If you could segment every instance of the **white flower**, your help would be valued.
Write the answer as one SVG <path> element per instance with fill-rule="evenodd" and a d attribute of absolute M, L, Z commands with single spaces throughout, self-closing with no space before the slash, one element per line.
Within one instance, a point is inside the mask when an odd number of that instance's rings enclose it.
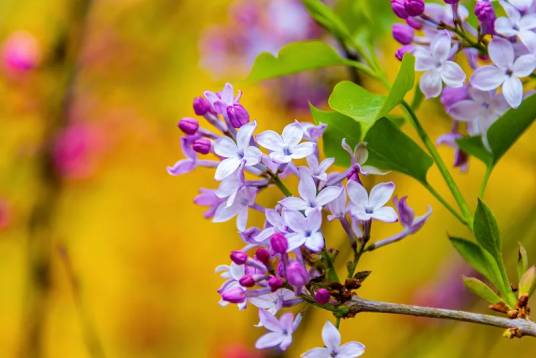
<path fill-rule="evenodd" d="M 242 187 L 236 195 L 232 205 L 229 206 L 224 202 L 217 208 L 213 218 L 213 222 L 224 222 L 229 220 L 235 216 L 237 217 L 237 229 L 241 232 L 245 231 L 248 219 L 249 207 L 255 203 L 256 189 L 249 187 Z"/>
<path fill-rule="evenodd" d="M 224 179 L 236 171 L 241 165 L 254 166 L 260 162 L 262 154 L 258 148 L 250 145 L 251 138 L 257 122 L 253 121 L 243 126 L 238 130 L 236 143 L 230 138 L 225 136 L 217 139 L 214 144 L 214 152 L 225 159 L 221 161 L 216 170 L 215 179 L 219 181 Z"/>
<path fill-rule="evenodd" d="M 317 193 L 316 184 L 308 171 L 301 169 L 299 173 L 300 181 L 298 186 L 298 190 L 301 198 L 293 197 L 288 197 L 281 200 L 280 204 L 286 208 L 292 210 L 303 211 L 307 214 L 313 210 L 322 208 L 323 206 L 337 198 L 342 190 L 342 188 L 334 186 L 328 186 Z"/>
<path fill-rule="evenodd" d="M 347 211 L 346 200 L 346 194 L 344 190 L 345 189 L 342 189 L 338 197 L 327 205 L 329 211 L 332 214 L 328 215 L 328 220 L 331 221 L 337 218 L 341 218 L 345 217 Z"/>
<path fill-rule="evenodd" d="M 287 226 L 294 232 L 286 235 L 288 242 L 288 252 L 292 251 L 304 245 L 311 250 L 318 253 L 324 246 L 324 241 L 322 233 L 319 231 L 322 223 L 322 215 L 320 210 L 314 210 L 305 218 L 300 212 L 292 211 L 287 211 L 283 212 L 283 217 Z"/>
<path fill-rule="evenodd" d="M 266 221 L 266 227 L 254 237 L 254 240 L 259 243 L 263 243 L 272 237 L 271 236 L 278 232 L 286 232 L 286 226 L 283 218 L 277 210 L 267 208 L 265 211 Z"/>
<path fill-rule="evenodd" d="M 260 309 L 259 312 L 260 323 L 263 327 L 267 328 L 270 332 L 262 336 L 256 341 L 255 346 L 258 349 L 262 349 L 276 347 L 278 346 L 281 350 L 286 350 L 292 342 L 292 334 L 297 328 L 301 320 L 301 316 L 299 313 L 294 320 L 293 314 L 289 312 L 282 315 L 279 320 L 275 316 L 264 310 Z"/>
<path fill-rule="evenodd" d="M 311 155 L 306 158 L 309 167 L 303 167 L 309 174 L 311 176 L 316 179 L 322 183 L 327 181 L 328 176 L 326 170 L 335 162 L 335 158 L 327 158 L 319 163 L 318 159 L 315 155 Z"/>
<path fill-rule="evenodd" d="M 506 37 L 512 37 L 517 36 L 524 45 L 532 51 L 536 50 L 536 34 L 532 30 L 536 29 L 536 14 L 530 13 L 523 15 L 522 16 L 521 11 L 526 11 L 532 4 L 532 0 L 519 0 L 515 1 L 509 1 L 513 4 L 511 5 L 503 1 L 500 3 L 509 17 L 500 17 L 495 20 L 495 32 Z"/>
<path fill-rule="evenodd" d="M 516 108 L 521 104 L 523 97 L 523 85 L 520 78 L 530 75 L 534 70 L 536 66 L 536 57 L 533 55 L 523 55 L 515 59 L 514 50 L 513 45 L 507 40 L 495 36 L 490 43 L 488 49 L 489 55 L 494 65 L 485 66 L 477 69 L 474 73 L 471 79 L 472 86 L 483 91 L 490 91 L 495 89 L 502 85 L 502 91 L 506 100 L 511 107 Z"/>
<path fill-rule="evenodd" d="M 297 298 L 294 292 L 290 290 L 285 288 L 281 288 L 275 292 L 271 292 L 266 294 L 255 297 L 250 297 L 249 302 L 260 309 L 267 311 L 273 315 L 275 315 L 283 306 L 285 301 L 293 300 Z M 263 325 L 260 322 L 259 325 Z"/>
<path fill-rule="evenodd" d="M 361 356 L 365 352 L 365 347 L 363 344 L 353 341 L 341 345 L 341 337 L 339 332 L 335 326 L 330 321 L 326 321 L 322 330 L 322 337 L 325 347 L 321 348 L 314 348 L 306 352 L 301 355 L 302 358 L 353 358 Z"/>
<path fill-rule="evenodd" d="M 451 57 L 451 38 L 448 32 L 442 31 L 433 38 L 430 48 L 419 47 L 415 52 L 416 60 L 416 71 L 425 71 L 420 80 L 420 88 L 427 98 L 436 97 L 440 95 L 443 87 L 443 82 L 448 86 L 453 88 L 462 87 L 466 77 L 466 75 L 458 64 L 448 59 Z"/>
<path fill-rule="evenodd" d="M 365 221 L 373 219 L 386 222 L 395 222 L 397 219 L 397 215 L 393 207 L 383 206 L 388 202 L 394 191 L 394 184 L 391 182 L 378 184 L 370 191 L 370 196 L 362 185 L 354 181 L 350 181 L 347 185 L 347 189 L 350 201 L 350 209 L 353 216 L 360 220 Z"/>
<path fill-rule="evenodd" d="M 302 159 L 310 155 L 314 152 L 315 145 L 311 142 L 300 143 L 304 134 L 301 125 L 297 123 L 293 123 L 286 126 L 283 131 L 282 135 L 280 135 L 274 131 L 270 130 L 263 132 L 256 137 L 257 142 L 263 147 L 270 150 L 270 158 L 275 162 L 282 164 L 288 163 L 297 159 Z"/>
<path fill-rule="evenodd" d="M 236 171 L 222 180 L 218 188 L 215 192 L 216 196 L 221 199 L 226 199 L 226 206 L 231 206 L 234 202 L 238 193 L 239 189 L 243 186 L 244 182 L 243 177 L 243 173 L 239 171 Z"/>

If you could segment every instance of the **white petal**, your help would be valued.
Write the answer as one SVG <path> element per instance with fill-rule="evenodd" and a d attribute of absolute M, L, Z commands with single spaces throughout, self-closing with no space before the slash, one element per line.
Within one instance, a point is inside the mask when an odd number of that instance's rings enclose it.
<path fill-rule="evenodd" d="M 348 343 L 341 345 L 338 352 L 338 357 L 343 358 L 355 358 L 360 356 L 364 354 L 365 350 L 365 346 L 363 344 L 356 342 L 348 342 Z"/>
<path fill-rule="evenodd" d="M 533 14 L 527 14 L 521 19 L 519 23 L 519 27 L 524 30 L 531 30 L 536 29 L 536 13 L 531 13 Z"/>
<path fill-rule="evenodd" d="M 323 341 L 327 348 L 333 351 L 336 350 L 340 346 L 341 338 L 340 334 L 338 330 L 330 321 L 326 321 L 326 322 L 323 327 L 322 332 L 322 337 Z"/>
<path fill-rule="evenodd" d="M 451 46 L 451 37 L 447 31 L 442 31 L 432 40 L 431 49 L 432 55 L 435 60 L 442 63 L 448 59 L 450 54 Z"/>
<path fill-rule="evenodd" d="M 269 130 L 259 134 L 256 138 L 256 141 L 263 147 L 271 151 L 276 151 L 281 149 L 284 145 L 283 140 L 279 134 L 271 130 Z"/>
<path fill-rule="evenodd" d="M 394 209 L 390 207 L 381 207 L 383 208 L 375 209 L 373 213 L 374 214 L 371 214 L 372 218 L 385 222 L 396 222 L 397 220 L 397 215 Z"/>
<path fill-rule="evenodd" d="M 328 349 L 324 348 L 314 348 L 306 352 L 301 355 L 301 358 L 324 358 L 329 357 L 331 352 Z"/>
<path fill-rule="evenodd" d="M 503 94 L 505 98 L 509 105 L 513 108 L 517 108 L 521 104 L 523 97 L 523 86 L 521 81 L 519 78 L 512 76 L 505 81 L 502 88 L 503 90 Z"/>
<path fill-rule="evenodd" d="M 280 204 L 286 208 L 290 210 L 297 211 L 305 210 L 309 207 L 308 202 L 307 202 L 300 198 L 294 197 L 288 197 L 279 201 Z"/>
<path fill-rule="evenodd" d="M 514 61 L 514 49 L 512 44 L 507 40 L 503 38 L 499 37 L 494 37 L 490 43 L 488 48 L 488 52 L 490 57 L 493 62 L 497 67 L 505 69 L 509 69 L 512 65 Z"/>
<path fill-rule="evenodd" d="M 366 212 L 364 207 L 362 206 L 352 206 L 351 209 L 351 214 L 356 218 L 359 220 L 363 221 L 367 221 L 371 219 L 372 217 L 372 215 Z"/>
<path fill-rule="evenodd" d="M 233 140 L 228 137 L 221 137 L 216 140 L 214 144 L 214 152 L 218 155 L 225 158 L 236 157 L 237 155 L 238 149 L 236 144 Z"/>
<path fill-rule="evenodd" d="M 450 116 L 457 120 L 470 122 L 480 116 L 481 112 L 481 105 L 472 100 L 463 100 L 456 103 L 448 108 L 448 112 Z"/>
<path fill-rule="evenodd" d="M 302 126 L 296 123 L 293 123 L 288 125 L 284 128 L 282 135 L 283 140 L 285 144 L 291 146 L 291 145 L 295 145 L 299 143 L 303 137 L 303 131 Z"/>
<path fill-rule="evenodd" d="M 386 183 L 381 183 L 374 186 L 370 193 L 369 198 L 369 205 L 375 209 L 380 208 L 386 204 L 389 200 L 394 192 L 395 186 L 393 182 L 388 182 Z"/>
<path fill-rule="evenodd" d="M 536 53 L 536 35 L 533 31 L 527 30 L 528 31 L 524 31 L 519 34 L 519 37 L 522 42 L 532 53 Z"/>
<path fill-rule="evenodd" d="M 505 71 L 498 68 L 494 66 L 483 66 L 485 67 L 478 68 L 473 74 L 471 78 L 471 85 L 480 90 L 484 91 L 488 91 L 493 90 L 500 86 L 504 81 L 506 77 Z"/>
<path fill-rule="evenodd" d="M 291 228 L 293 231 L 298 232 L 303 232 L 305 228 L 306 224 L 306 219 L 300 212 L 294 211 L 288 211 L 288 210 L 283 212 L 283 218 L 287 226 Z"/>
<path fill-rule="evenodd" d="M 259 313 L 260 325 L 271 331 L 277 332 L 281 332 L 282 331 L 280 323 L 278 319 L 273 315 L 263 310 L 259 310 Z"/>
<path fill-rule="evenodd" d="M 515 62 L 512 69 L 513 73 L 516 77 L 524 77 L 528 76 L 533 72 L 536 67 L 536 56 L 532 55 L 523 55 L 518 58 Z"/>
<path fill-rule="evenodd" d="M 299 175 L 300 179 L 299 183 L 298 188 L 300 195 L 303 199 L 309 202 L 315 201 L 317 193 L 316 185 L 314 180 L 307 171 L 301 169 Z"/>
<path fill-rule="evenodd" d="M 503 8 L 508 16 L 514 23 L 518 23 L 521 17 L 519 10 L 515 7 L 513 6 L 509 3 L 505 1 L 500 1 L 500 3 Z M 517 0 L 512 0 L 513 3 Z"/>
<path fill-rule="evenodd" d="M 305 242 L 307 238 L 301 233 L 292 233 L 286 235 L 288 243 L 288 247 L 287 252 L 290 252 L 302 246 Z"/>
<path fill-rule="evenodd" d="M 233 98 L 234 93 L 234 89 L 232 85 L 230 83 L 226 83 L 223 90 L 220 92 L 221 100 L 225 103 L 229 105 L 233 103 L 234 97 Z"/>
<path fill-rule="evenodd" d="M 442 90 L 442 81 L 440 72 L 436 70 L 432 70 L 424 73 L 420 80 L 420 87 L 421 91 L 425 94 L 426 98 L 433 98 L 439 96 Z"/>
<path fill-rule="evenodd" d="M 243 149 L 247 148 L 250 144 L 251 138 L 254 131 L 256 127 L 256 121 L 252 121 L 244 125 L 238 130 L 237 137 L 237 144 L 238 148 Z"/>
<path fill-rule="evenodd" d="M 249 166 L 253 166 L 257 164 L 261 161 L 262 153 L 257 147 L 249 146 L 244 152 L 244 160 L 246 161 L 246 165 Z"/>
<path fill-rule="evenodd" d="M 330 186 L 325 188 L 318 194 L 318 195 L 316 199 L 317 205 L 322 206 L 323 206 L 331 202 L 337 198 L 338 198 L 342 191 L 342 188 L 334 186 Z"/>
<path fill-rule="evenodd" d="M 315 146 L 315 144 L 311 142 L 306 142 L 295 146 L 292 148 L 292 152 L 290 156 L 294 159 L 301 159 L 313 154 Z"/>
<path fill-rule="evenodd" d="M 500 17 L 495 20 L 495 31 L 499 34 L 508 37 L 516 36 L 518 31 L 514 29 L 514 26 L 512 22 L 509 18 L 504 17 Z"/>
<path fill-rule="evenodd" d="M 236 171 L 239 166 L 240 166 L 241 162 L 239 159 L 235 158 L 228 158 L 219 163 L 219 164 L 216 170 L 215 175 L 215 179 L 219 181 L 220 181 L 224 179 Z"/>
<path fill-rule="evenodd" d="M 368 204 L 368 194 L 366 190 L 362 185 L 355 181 L 349 181 L 347 185 L 347 190 L 350 201 L 354 204 L 356 204 L 360 206 L 363 206 Z"/>
<path fill-rule="evenodd" d="M 279 345 L 282 341 L 284 339 L 284 335 L 280 333 L 271 332 L 266 334 L 262 336 L 256 341 L 255 346 L 258 349 L 263 349 L 275 347 Z"/>
<path fill-rule="evenodd" d="M 247 207 L 245 207 L 241 209 L 237 216 L 237 220 L 236 225 L 237 223 L 237 229 L 241 232 L 245 231 L 247 227 L 247 224 L 249 211 Z"/>
<path fill-rule="evenodd" d="M 510 3 L 518 9 L 522 11 L 524 11 L 526 10 L 532 5 L 533 1 L 534 0 L 509 0 Z"/>
<path fill-rule="evenodd" d="M 419 50 L 419 49 L 415 52 L 416 60 L 415 67 L 416 71 L 427 71 L 431 70 L 436 67 L 435 66 L 436 62 L 429 51 L 424 49 Z"/>
<path fill-rule="evenodd" d="M 443 80 L 446 85 L 453 88 L 457 88 L 462 87 L 464 82 L 466 78 L 466 74 L 458 64 L 452 61 L 446 61 L 443 66 L 441 72 L 441 76 Z"/>
<path fill-rule="evenodd" d="M 320 230 L 320 229 L 322 222 L 322 214 L 320 209 L 314 209 L 316 210 L 312 210 L 306 218 L 305 223 L 305 229 L 308 231 L 314 232 Z"/>
<path fill-rule="evenodd" d="M 236 215 L 236 212 L 234 206 L 228 207 L 222 203 L 217 209 L 215 213 L 212 221 L 216 223 L 223 222 L 230 220 L 232 217 Z"/>
<path fill-rule="evenodd" d="M 320 232 L 316 232 L 306 239 L 305 244 L 306 247 L 314 252 L 318 252 L 322 250 L 324 246 L 324 240 L 322 235 Z"/>

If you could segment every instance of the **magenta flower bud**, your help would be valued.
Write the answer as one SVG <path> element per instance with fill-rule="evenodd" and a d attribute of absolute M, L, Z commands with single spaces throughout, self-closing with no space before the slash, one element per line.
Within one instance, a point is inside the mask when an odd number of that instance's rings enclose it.
<path fill-rule="evenodd" d="M 315 299 L 317 303 L 323 305 L 323 304 L 327 304 L 329 301 L 331 296 L 328 290 L 324 288 L 319 288 L 315 293 Z"/>
<path fill-rule="evenodd" d="M 283 286 L 284 282 L 281 278 L 275 276 L 271 276 L 268 280 L 268 284 L 273 292 L 277 290 Z"/>
<path fill-rule="evenodd" d="M 261 262 L 266 265 L 269 265 L 270 263 L 270 258 L 271 256 L 268 250 L 264 248 L 258 248 L 256 251 L 255 255 L 257 259 Z"/>
<path fill-rule="evenodd" d="M 474 12 L 480 23 L 481 29 L 484 34 L 494 34 L 495 30 L 494 29 L 494 25 L 496 17 L 495 11 L 491 2 L 484 0 L 478 0 L 475 6 Z"/>
<path fill-rule="evenodd" d="M 416 48 L 412 45 L 405 45 L 397 50 L 395 54 L 396 58 L 401 61 L 406 53 L 412 53 L 415 49 Z"/>
<path fill-rule="evenodd" d="M 286 275 L 287 281 L 293 286 L 298 289 L 299 289 L 305 286 L 309 279 L 308 274 L 306 270 L 303 265 L 296 261 L 294 261 L 287 266 Z"/>
<path fill-rule="evenodd" d="M 229 121 L 234 128 L 239 128 L 248 123 L 250 118 L 249 114 L 245 108 L 240 104 L 237 103 L 227 107 L 226 111 Z"/>
<path fill-rule="evenodd" d="M 246 263 L 248 259 L 248 255 L 244 252 L 242 251 L 236 250 L 231 252 L 230 257 L 233 262 L 238 265 L 242 265 Z"/>
<path fill-rule="evenodd" d="M 246 296 L 244 290 L 239 287 L 237 287 L 224 291 L 221 295 L 222 299 L 225 301 L 232 303 L 239 304 L 237 303 L 242 303 L 246 300 Z"/>
<path fill-rule="evenodd" d="M 271 246 L 274 252 L 281 254 L 287 253 L 286 252 L 288 248 L 288 241 L 284 234 L 280 233 L 273 234 L 270 240 Z"/>
<path fill-rule="evenodd" d="M 194 112 L 198 115 L 202 116 L 211 111 L 211 105 L 209 101 L 206 98 L 202 97 L 196 97 L 193 102 L 193 106 Z"/>
<path fill-rule="evenodd" d="M 408 18 L 408 14 L 405 7 L 404 2 L 404 0 L 391 0 L 391 6 L 394 13 L 400 18 L 404 19 Z"/>
<path fill-rule="evenodd" d="M 181 129 L 185 134 L 192 135 L 196 133 L 199 128 L 199 123 L 196 118 L 186 117 L 180 120 L 178 124 L 179 129 Z"/>
<path fill-rule="evenodd" d="M 443 90 L 440 100 L 444 107 L 448 109 L 451 106 L 458 102 L 466 99 L 469 97 L 468 88 L 467 86 L 463 86 L 458 88 L 452 88 L 448 87 Z"/>
<path fill-rule="evenodd" d="M 420 21 L 416 18 L 412 17 L 409 17 L 406 19 L 406 23 L 414 29 L 417 30 L 421 30 L 423 27 L 423 22 Z"/>
<path fill-rule="evenodd" d="M 395 40 L 404 45 L 409 45 L 413 40 L 414 36 L 414 32 L 413 28 L 407 25 L 401 24 L 394 24 L 392 27 L 392 34 Z"/>
<path fill-rule="evenodd" d="M 194 141 L 192 145 L 193 150 L 198 153 L 203 154 L 208 154 L 211 150 L 212 145 L 211 141 L 206 138 L 199 138 Z"/>
<path fill-rule="evenodd" d="M 425 5 L 424 0 L 405 0 L 405 7 L 406 11 L 409 16 L 419 16 L 423 14 L 425 9 Z"/>
<path fill-rule="evenodd" d="M 444 0 L 445 3 L 452 5 L 458 4 L 459 2 L 459 0 Z"/>
<path fill-rule="evenodd" d="M 7 69 L 14 72 L 25 72 L 34 69 L 39 63 L 41 50 L 38 42 L 32 34 L 24 32 L 15 32 L 5 41 L 2 51 L 2 55 L 4 64 Z"/>
<path fill-rule="evenodd" d="M 248 274 L 249 275 L 245 275 L 239 279 L 240 286 L 241 285 L 245 287 L 253 287 L 255 284 L 256 283 L 252 276 Z"/>

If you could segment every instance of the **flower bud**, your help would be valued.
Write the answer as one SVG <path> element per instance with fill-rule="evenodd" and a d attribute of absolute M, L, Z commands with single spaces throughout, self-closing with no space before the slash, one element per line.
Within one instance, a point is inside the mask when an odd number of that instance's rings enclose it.
<path fill-rule="evenodd" d="M 243 303 L 246 299 L 245 291 L 241 288 L 240 287 L 237 287 L 226 290 L 222 293 L 221 292 L 221 296 L 223 300 L 228 302 L 237 304 L 239 303 Z"/>
<path fill-rule="evenodd" d="M 408 53 L 412 53 L 415 49 L 416 48 L 412 45 L 405 45 L 397 50 L 395 54 L 395 56 L 398 60 L 402 61 L 405 54 Z"/>
<path fill-rule="evenodd" d="M 258 260 L 264 264 L 267 265 L 271 264 L 270 263 L 270 258 L 271 256 L 268 250 L 264 248 L 258 248 L 256 251 L 255 255 L 257 259 Z"/>
<path fill-rule="evenodd" d="M 194 112 L 198 115 L 202 116 L 211 111 L 211 105 L 206 98 L 202 97 L 196 97 L 193 102 L 193 106 Z"/>
<path fill-rule="evenodd" d="M 180 120 L 178 124 L 179 129 L 185 133 L 185 134 L 192 135 L 196 133 L 199 127 L 199 123 L 196 118 L 185 117 Z"/>
<path fill-rule="evenodd" d="M 211 141 L 206 138 L 199 138 L 194 141 L 192 146 L 194 151 L 201 154 L 208 154 L 211 150 L 212 145 Z"/>
<path fill-rule="evenodd" d="M 288 248 L 288 241 L 284 234 L 280 233 L 273 234 L 270 240 L 271 246 L 274 252 L 281 254 L 287 253 L 286 252 Z"/>
<path fill-rule="evenodd" d="M 268 284 L 273 292 L 277 290 L 283 286 L 284 282 L 281 278 L 275 276 L 271 276 L 268 280 Z"/>
<path fill-rule="evenodd" d="M 408 14 L 405 8 L 404 1 L 405 0 L 391 0 L 391 6 L 394 13 L 400 18 L 404 19 L 408 18 Z"/>
<path fill-rule="evenodd" d="M 251 275 L 247 274 L 240 278 L 239 281 L 240 285 L 244 286 L 245 287 L 252 287 L 254 286 L 256 282 L 255 281 Z"/>
<path fill-rule="evenodd" d="M 496 17 L 495 11 L 491 2 L 486 1 L 482 0 L 478 0 L 475 6 L 474 12 L 480 23 L 481 31 L 485 34 L 494 34 L 494 25 Z"/>
<path fill-rule="evenodd" d="M 395 40 L 404 45 L 409 45 L 413 40 L 414 36 L 414 32 L 413 28 L 407 25 L 401 24 L 394 24 L 392 27 L 392 34 Z"/>
<path fill-rule="evenodd" d="M 40 48 L 38 43 L 34 36 L 25 32 L 15 32 L 8 38 L 3 47 L 2 55 L 4 64 L 8 70 L 15 72 L 25 72 L 34 69 L 39 64 L 40 58 Z"/>
<path fill-rule="evenodd" d="M 329 301 L 331 296 L 328 290 L 324 288 L 319 288 L 315 293 L 315 299 L 317 303 L 323 305 L 323 304 L 327 304 Z"/>
<path fill-rule="evenodd" d="M 405 0 L 405 9 L 408 15 L 411 16 L 419 16 L 423 14 L 425 9 L 425 5 L 424 0 Z"/>
<path fill-rule="evenodd" d="M 299 289 L 305 286 L 309 279 L 308 274 L 306 270 L 303 265 L 296 261 L 294 261 L 287 266 L 286 275 L 287 281 L 293 286 L 298 289 Z"/>
<path fill-rule="evenodd" d="M 444 2 L 451 5 L 455 5 L 459 3 L 459 0 L 444 0 Z"/>
<path fill-rule="evenodd" d="M 242 251 L 236 250 L 231 252 L 230 257 L 233 262 L 238 265 L 242 265 L 246 263 L 248 259 L 248 255 L 244 252 Z"/>
<path fill-rule="evenodd" d="M 418 19 L 413 17 L 409 17 L 406 19 L 406 23 L 414 29 L 417 30 L 421 30 L 423 27 L 423 22 L 418 20 Z"/>
<path fill-rule="evenodd" d="M 248 123 L 250 118 L 249 114 L 245 108 L 240 104 L 236 103 L 226 108 L 227 115 L 231 124 L 235 128 L 239 128 Z"/>

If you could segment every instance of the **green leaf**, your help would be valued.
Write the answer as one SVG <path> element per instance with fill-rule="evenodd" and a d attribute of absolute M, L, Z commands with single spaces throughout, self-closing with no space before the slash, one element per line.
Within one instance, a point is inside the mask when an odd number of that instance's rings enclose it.
<path fill-rule="evenodd" d="M 321 41 L 306 41 L 302 42 L 294 42 L 287 45 L 282 48 L 276 58 L 270 53 L 264 52 L 257 56 L 255 62 L 247 80 L 256 81 L 288 75 L 302 71 L 337 65 L 352 65 L 353 61 L 346 60 L 340 57 L 333 48 Z"/>
<path fill-rule="evenodd" d="M 415 57 L 407 53 L 404 57 L 396 79 L 393 84 L 382 108 L 377 116 L 378 118 L 386 115 L 403 100 L 406 94 L 413 88 L 415 81 L 415 74 L 414 70 L 415 64 Z"/>
<path fill-rule="evenodd" d="M 495 257 L 498 262 L 502 261 L 502 245 L 500 240 L 499 231 L 495 218 L 489 208 L 488 208 L 479 198 L 474 218 L 474 226 L 473 230 L 476 238 L 480 245 Z"/>
<path fill-rule="evenodd" d="M 359 143 L 361 136 L 361 131 L 360 124 L 351 118 L 336 112 L 322 111 L 311 104 L 309 105 L 314 121 L 317 123 L 323 123 L 328 125 L 324 133 L 323 138 L 324 151 L 326 156 L 335 158 L 337 164 L 345 166 L 350 165 L 350 156 L 342 149 L 341 144 L 343 138 L 346 138 L 347 142 L 351 147 L 355 147 Z"/>
<path fill-rule="evenodd" d="M 376 122 L 368 132 L 365 138 L 369 155 L 366 164 L 385 170 L 394 170 L 408 175 L 423 183 L 426 183 L 426 176 L 428 169 L 433 165 L 433 160 L 409 137 L 388 119 L 382 118 Z"/>
<path fill-rule="evenodd" d="M 475 278 L 463 276 L 463 281 L 465 286 L 472 292 L 479 297 L 491 304 L 495 304 L 499 303 L 503 301 L 492 289 L 483 282 Z"/>
<path fill-rule="evenodd" d="M 536 288 L 536 267 L 532 266 L 523 274 L 519 282 L 519 291 L 518 293 L 519 297 L 526 296 L 530 297 L 533 293 Z"/>
<path fill-rule="evenodd" d="M 522 244 L 518 243 L 519 247 L 517 265 L 517 270 L 518 280 L 520 280 L 522 276 L 528 269 L 528 255 L 526 250 Z"/>
<path fill-rule="evenodd" d="M 321 26 L 341 40 L 350 38 L 350 32 L 344 23 L 335 13 L 331 8 L 320 0 L 302 0 L 307 10 L 314 20 L 318 22 Z"/>
<path fill-rule="evenodd" d="M 467 137 L 461 138 L 456 141 L 460 148 L 464 151 L 474 156 L 479 159 L 483 162 L 488 166 L 493 166 L 493 159 L 492 155 L 483 145 L 482 140 L 480 136 L 475 136 L 471 137 Z"/>

